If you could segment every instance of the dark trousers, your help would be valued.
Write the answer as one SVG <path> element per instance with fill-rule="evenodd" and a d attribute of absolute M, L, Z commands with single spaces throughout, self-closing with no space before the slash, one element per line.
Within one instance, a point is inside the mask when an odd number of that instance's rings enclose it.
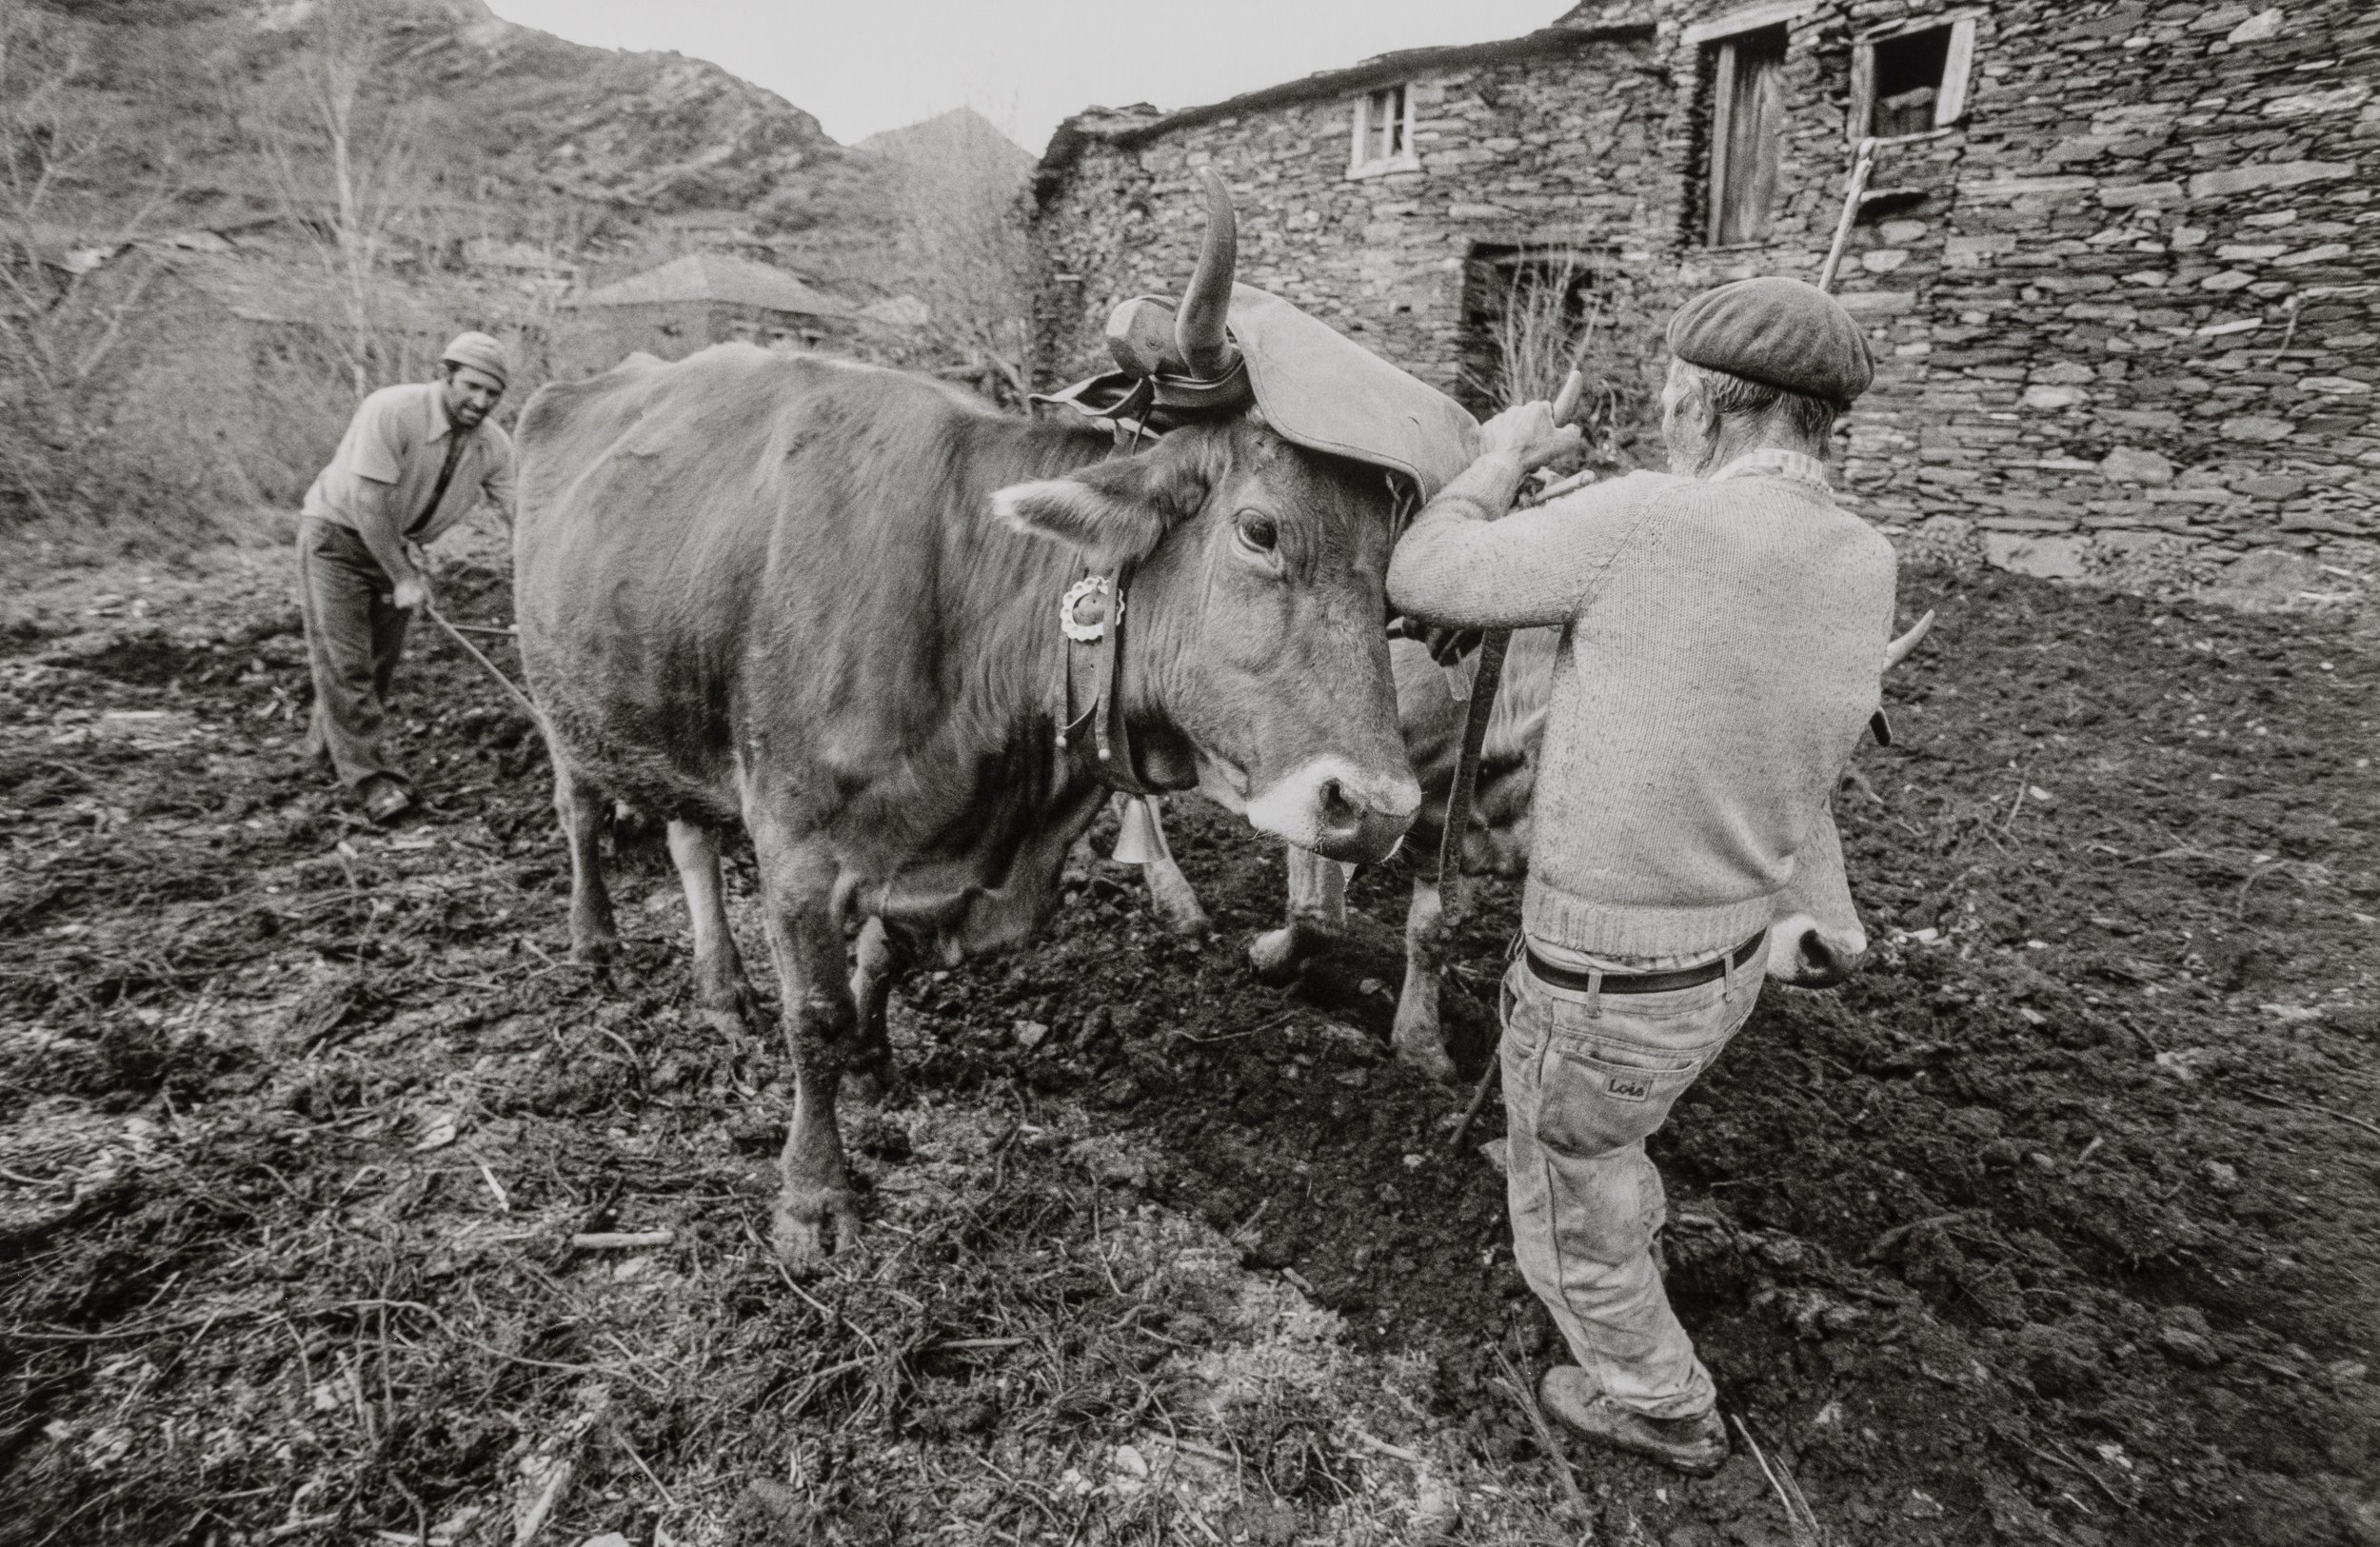
<path fill-rule="evenodd" d="M 352 790 L 376 775 L 403 779 L 387 763 L 381 746 L 387 702 L 407 632 L 408 614 L 393 605 L 393 583 L 354 530 L 323 519 L 302 519 L 298 545 L 300 585 L 314 698 L 307 749 L 329 760 L 341 781 Z"/>

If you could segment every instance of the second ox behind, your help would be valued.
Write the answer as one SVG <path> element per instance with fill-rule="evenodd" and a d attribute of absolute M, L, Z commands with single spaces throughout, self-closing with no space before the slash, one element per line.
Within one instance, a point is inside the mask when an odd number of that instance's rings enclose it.
<path fill-rule="evenodd" d="M 1398 860 L 1416 866 L 1404 929 L 1406 963 L 1393 1021 L 1392 1045 L 1398 1060 L 1433 1080 L 1451 1081 L 1457 1075 L 1443 1031 L 1439 991 L 1454 947 L 1434 867 L 1469 704 L 1452 695 L 1447 675 L 1418 638 L 1398 638 L 1390 645 L 1402 735 L 1425 800 Z M 1559 629 L 1534 627 L 1515 630 L 1478 769 L 1477 796 L 1460 852 L 1464 872 L 1517 878 L 1525 871 L 1538 752 L 1552 689 Z M 1867 940 L 1836 849 L 1823 849 L 1796 872 L 1777 902 L 1764 964 L 1770 981 L 1803 988 L 1827 988 L 1842 983 L 1866 957 Z M 1283 926 L 1259 935 L 1249 946 L 1251 964 L 1267 981 L 1285 982 L 1347 931 L 1345 864 L 1291 847 L 1287 853 L 1288 908 Z M 1197 908 L 1195 893 L 1168 856 L 1147 869 L 1152 893 L 1176 913 Z M 1888 672 L 1914 649 L 1933 625 L 1931 612 L 1884 651 Z"/>
<path fill-rule="evenodd" d="M 1420 802 L 1400 741 L 1382 619 L 1396 499 L 1378 468 L 1295 444 L 1246 408 L 1190 423 L 1124 455 L 1106 423 L 1032 424 L 921 376 L 729 344 L 670 365 L 645 359 L 540 393 L 523 416 L 516 578 L 520 646 L 545 724 L 572 862 L 574 953 L 599 959 L 617 942 L 596 837 L 614 798 L 664 815 L 693 920 L 696 992 L 706 1010 L 739 1017 L 749 998 L 722 900 L 718 839 L 739 822 L 751 835 L 798 1088 L 773 1228 L 781 1253 L 802 1264 L 853 1240 L 857 1220 L 834 1108 L 843 1070 L 885 1070 L 883 1000 L 893 972 L 922 953 L 945 960 L 1023 940 L 1053 909 L 1064 858 L 1110 788 L 1200 789 L 1278 839 L 1347 861 L 1375 861 L 1391 852 Z M 1210 183 L 1210 232 L 1161 367 L 1192 386 L 1241 369 L 1225 325 L 1232 299 L 1232 213 L 1220 183 Z M 1120 648 L 1073 600 L 1086 575 L 1110 577 L 1123 614 Z M 1111 711 L 1117 762 L 1079 724 L 1086 708 Z M 843 926 L 865 919 L 853 973 Z"/>

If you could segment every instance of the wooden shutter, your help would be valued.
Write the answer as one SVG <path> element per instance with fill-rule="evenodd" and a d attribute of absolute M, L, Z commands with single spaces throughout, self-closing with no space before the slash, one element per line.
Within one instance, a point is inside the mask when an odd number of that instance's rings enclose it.
<path fill-rule="evenodd" d="M 1735 95 L 1736 51 L 1734 40 L 1718 45 L 1713 97 L 1713 116 L 1710 132 L 1710 169 L 1707 200 L 1709 210 L 1706 245 L 1717 246 L 1728 240 L 1724 234 L 1730 175 L 1730 153 Z"/>
<path fill-rule="evenodd" d="M 1847 124 L 1849 140 L 1854 147 L 1872 134 L 1874 116 L 1875 55 L 1874 43 L 1855 43 L 1853 50 L 1849 109 Z"/>
<path fill-rule="evenodd" d="M 1976 22 L 1973 17 L 1953 22 L 1934 112 L 1934 128 L 1944 128 L 1959 121 L 1964 113 L 1973 61 Z M 1862 50 L 1868 53 L 1872 64 L 1873 50 Z"/>

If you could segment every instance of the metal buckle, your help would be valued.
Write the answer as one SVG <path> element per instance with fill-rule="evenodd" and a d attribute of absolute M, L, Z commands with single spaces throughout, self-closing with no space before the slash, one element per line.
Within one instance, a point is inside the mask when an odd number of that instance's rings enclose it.
<path fill-rule="evenodd" d="M 1114 595 L 1105 575 L 1093 574 L 1085 576 L 1073 585 L 1062 596 L 1060 607 L 1061 629 L 1066 638 L 1077 643 L 1096 643 L 1104 637 L 1109 620 L 1121 618 L 1122 609 L 1121 597 Z M 1084 624 L 1078 619 L 1076 608 L 1081 602 L 1094 595 L 1105 598 L 1104 613 L 1098 624 Z"/>

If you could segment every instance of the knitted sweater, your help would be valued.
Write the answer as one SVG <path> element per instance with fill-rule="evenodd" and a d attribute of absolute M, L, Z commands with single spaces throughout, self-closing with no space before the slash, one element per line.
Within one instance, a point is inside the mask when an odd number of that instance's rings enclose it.
<path fill-rule="evenodd" d="M 1392 605 L 1426 622 L 1462 626 L 1563 625 L 1537 778 L 1523 924 L 1528 935 L 1579 952 L 1633 957 L 1716 954 L 1765 927 L 1798 863 L 1839 871 L 1841 860 L 1828 798 L 1874 707 L 1894 613 L 1896 561 L 1886 540 L 1835 504 L 1811 458 L 1758 451 L 1705 481 L 1641 471 L 1492 522 L 1478 517 L 1509 503 L 1517 468 L 1487 457 L 1427 506 L 1395 552 L 1387 585 Z"/>

